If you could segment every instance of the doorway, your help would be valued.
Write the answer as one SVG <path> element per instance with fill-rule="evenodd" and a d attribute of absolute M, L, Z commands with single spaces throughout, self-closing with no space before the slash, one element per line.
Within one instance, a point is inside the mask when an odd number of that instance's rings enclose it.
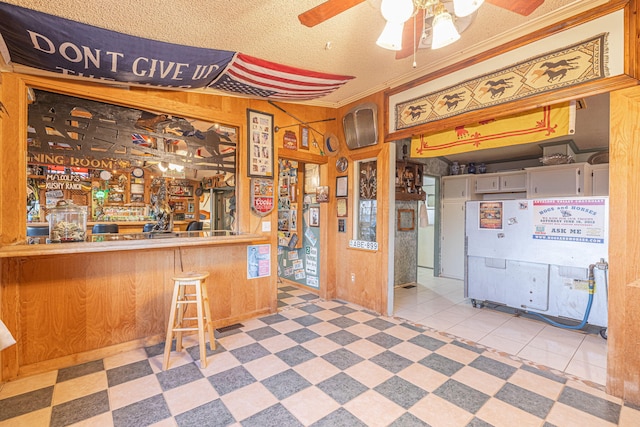
<path fill-rule="evenodd" d="M 320 286 L 320 271 L 319 264 L 321 247 L 320 242 L 321 220 L 316 192 L 320 182 L 320 165 L 287 159 L 279 159 L 278 206 L 278 308 L 282 310 L 286 307 L 301 304 L 318 298 L 318 293 Z"/>
<path fill-rule="evenodd" d="M 426 195 L 426 200 L 420 203 L 418 208 L 419 216 L 417 255 L 417 267 L 430 270 L 433 275 L 436 249 L 435 246 L 435 225 L 436 187 L 437 177 L 424 175 L 423 178 L 423 184 L 422 188 Z"/>

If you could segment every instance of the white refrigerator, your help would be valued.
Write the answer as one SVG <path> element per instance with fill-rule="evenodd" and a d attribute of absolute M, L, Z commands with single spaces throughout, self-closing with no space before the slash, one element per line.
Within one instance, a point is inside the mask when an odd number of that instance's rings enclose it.
<path fill-rule="evenodd" d="M 468 201 L 466 205 L 465 230 L 465 296 L 472 299 L 473 304 L 489 302 L 560 319 L 583 320 L 592 295 L 587 324 L 607 327 L 608 197 L 592 197 L 564 198 Z M 590 291 L 589 272 L 593 271 L 594 285 Z"/>

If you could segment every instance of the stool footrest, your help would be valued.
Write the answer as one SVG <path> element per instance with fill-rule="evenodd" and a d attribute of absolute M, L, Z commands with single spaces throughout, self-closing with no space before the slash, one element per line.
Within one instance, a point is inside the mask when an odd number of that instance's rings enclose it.
<path fill-rule="evenodd" d="M 183 328 L 174 328 L 171 330 L 175 332 L 177 331 L 181 331 L 179 332 L 186 331 L 197 331 L 200 329 L 196 327 L 185 327 Z"/>
<path fill-rule="evenodd" d="M 182 320 L 185 321 L 189 320 L 192 321 L 198 320 L 198 318 L 196 317 L 183 317 Z M 206 317 L 203 317 L 203 320 L 206 324 L 207 319 Z"/>

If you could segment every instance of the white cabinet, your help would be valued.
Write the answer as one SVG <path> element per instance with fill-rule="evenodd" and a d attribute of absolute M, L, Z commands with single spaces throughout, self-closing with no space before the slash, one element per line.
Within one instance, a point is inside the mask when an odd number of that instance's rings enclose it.
<path fill-rule="evenodd" d="M 569 164 L 546 166 L 531 168 L 526 168 L 527 178 L 527 198 L 555 197 L 578 197 L 591 195 L 591 185 L 590 166 L 586 163 Z"/>
<path fill-rule="evenodd" d="M 609 164 L 599 164 L 597 165 L 592 165 L 591 168 L 592 190 L 592 196 L 609 196 Z"/>
<path fill-rule="evenodd" d="M 495 173 L 489 174 L 477 175 L 475 181 L 475 193 L 515 192 L 526 191 L 526 171 L 521 171 Z"/>
<path fill-rule="evenodd" d="M 500 174 L 500 190 L 504 192 L 515 192 L 526 191 L 527 175 L 526 171 L 522 170 L 523 171 L 505 172 Z"/>
<path fill-rule="evenodd" d="M 470 174 L 468 175 L 461 175 L 445 176 L 441 178 L 441 195 L 442 199 L 461 199 L 466 200 L 475 198 L 474 192 L 475 188 L 475 175 Z"/>
<path fill-rule="evenodd" d="M 494 173 L 490 174 L 485 174 L 476 176 L 475 193 L 491 193 L 498 192 L 500 187 L 500 178 L 498 173 Z"/>

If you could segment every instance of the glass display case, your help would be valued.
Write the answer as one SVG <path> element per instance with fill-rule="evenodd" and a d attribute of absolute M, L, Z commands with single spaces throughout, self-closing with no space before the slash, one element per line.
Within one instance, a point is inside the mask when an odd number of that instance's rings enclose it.
<path fill-rule="evenodd" d="M 48 215 L 50 240 L 52 243 L 81 242 L 85 240 L 86 233 L 87 213 L 86 206 L 79 206 L 75 205 L 69 200 L 58 201 L 56 206 L 50 209 Z"/>

